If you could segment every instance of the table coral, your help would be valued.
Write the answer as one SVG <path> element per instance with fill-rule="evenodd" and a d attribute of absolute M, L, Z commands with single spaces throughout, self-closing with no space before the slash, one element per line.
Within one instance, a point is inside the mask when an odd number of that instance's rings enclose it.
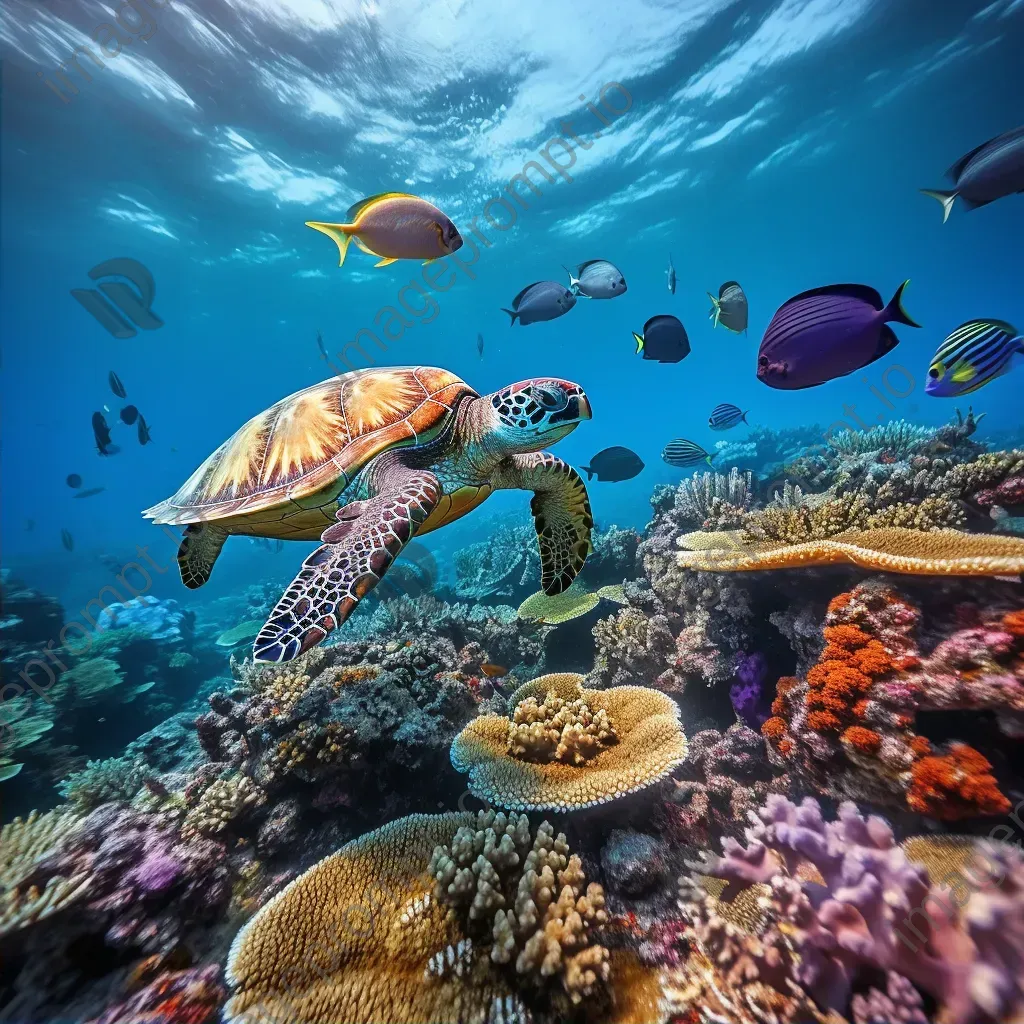
<path fill-rule="evenodd" d="M 652 786 L 671 772 L 686 756 L 686 740 L 680 726 L 678 705 L 663 693 L 643 687 L 619 687 L 608 690 L 584 690 L 581 675 L 544 676 L 520 688 L 509 699 L 513 719 L 499 714 L 482 715 L 469 723 L 452 743 L 451 762 L 458 771 L 469 774 L 469 789 L 476 795 L 499 806 L 516 809 L 569 810 L 602 804 Z M 568 702 L 581 701 L 590 716 L 604 716 L 613 723 L 617 742 L 602 749 L 580 763 L 568 763 L 555 757 L 558 748 L 548 744 L 549 761 L 528 760 L 521 754 L 537 755 L 538 745 L 522 746 L 522 754 L 514 753 L 521 726 L 515 720 L 517 713 L 527 717 L 535 711 L 538 696 L 546 702 L 550 696 Z"/>
<path fill-rule="evenodd" d="M 780 764 L 793 765 L 818 791 L 888 804 L 903 803 L 916 812 L 947 819 L 1003 813 L 1009 808 L 983 755 L 962 743 L 952 743 L 947 751 L 934 751 L 930 742 L 913 731 L 919 711 L 992 710 L 1012 733 L 1024 708 L 1024 639 L 1011 632 L 1019 613 L 991 614 L 994 622 L 957 630 L 940 641 L 929 656 L 921 654 L 916 637 L 921 625 L 921 612 L 906 598 L 878 581 L 869 581 L 837 597 L 830 603 L 823 630 L 826 645 L 803 681 L 791 677 L 778 680 L 772 713 L 761 729 Z"/>
<path fill-rule="evenodd" d="M 518 615 L 522 619 L 535 620 L 552 625 L 560 624 L 585 615 L 598 605 L 600 599 L 599 595 L 586 590 L 580 582 L 559 594 L 550 596 L 541 591 L 530 596 L 519 606 Z"/>
<path fill-rule="evenodd" d="M 897 527 L 851 531 L 830 538 L 799 543 L 769 542 L 745 543 L 739 533 L 693 533 L 677 538 L 682 549 L 677 562 L 683 568 L 722 572 L 802 568 L 848 562 L 869 569 L 898 573 L 933 575 L 994 576 L 1024 573 L 1024 539 L 1008 536 L 964 533 L 946 529 L 929 532 Z"/>

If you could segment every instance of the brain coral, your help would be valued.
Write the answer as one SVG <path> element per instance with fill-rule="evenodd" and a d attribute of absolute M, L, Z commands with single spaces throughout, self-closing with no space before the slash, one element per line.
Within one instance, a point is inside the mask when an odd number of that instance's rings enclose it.
<path fill-rule="evenodd" d="M 831 538 L 792 544 L 777 542 L 745 543 L 739 533 L 694 533 L 681 536 L 678 542 L 683 551 L 678 556 L 679 565 L 684 568 L 712 571 L 742 571 L 809 567 L 837 563 L 849 563 L 875 570 L 910 574 L 983 576 L 1010 575 L 1024 573 L 1024 539 L 1016 537 L 965 533 L 954 530 L 936 530 L 929 532 L 896 527 L 862 530 L 852 530 Z"/>
<path fill-rule="evenodd" d="M 499 940 L 468 934 L 465 908 L 435 897 L 437 882 L 430 869 L 444 872 L 437 849 L 447 850 L 468 832 L 475 839 L 481 819 L 471 812 L 404 817 L 354 840 L 298 877 L 261 909 L 235 937 L 224 972 L 233 992 L 224 1010 L 224 1024 L 262 1024 L 271 1020 L 293 1024 L 514 1024 L 547 1019 L 536 1011 L 544 1005 L 527 1009 L 508 969 L 487 951 Z M 656 1020 L 655 972 L 642 970 L 634 957 L 612 954 L 610 983 L 615 994 L 614 1004 L 597 1019 L 616 1024 Z M 558 843 L 546 832 L 546 860 Z"/>
<path fill-rule="evenodd" d="M 678 705 L 667 695 L 644 687 L 626 686 L 603 690 L 584 690 L 581 676 L 571 674 L 542 676 L 517 690 L 508 701 L 513 710 L 512 720 L 496 713 L 481 716 L 469 723 L 452 743 L 451 761 L 458 771 L 468 773 L 471 792 L 497 805 L 518 810 L 573 810 L 604 803 L 651 786 L 669 774 L 686 757 L 687 743 L 680 726 Z M 572 753 L 565 760 L 556 756 L 567 735 L 560 731 L 558 743 L 546 743 L 552 755 L 547 760 L 531 760 L 545 744 L 522 744 L 522 723 L 516 719 L 536 714 L 542 702 L 550 709 L 558 700 L 574 705 L 577 721 L 565 723 L 574 731 L 569 746 Z M 588 734 L 584 721 L 601 723 L 596 735 Z M 611 722 L 614 732 L 599 739 L 604 722 Z"/>

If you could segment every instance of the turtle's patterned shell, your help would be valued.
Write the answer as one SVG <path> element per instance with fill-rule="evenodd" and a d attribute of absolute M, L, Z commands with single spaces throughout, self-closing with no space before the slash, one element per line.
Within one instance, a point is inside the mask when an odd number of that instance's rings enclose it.
<path fill-rule="evenodd" d="M 234 517 L 310 497 L 337 480 L 339 494 L 372 458 L 391 447 L 421 444 L 433 438 L 447 423 L 459 399 L 477 394 L 457 376 L 443 369 L 428 367 L 396 367 L 361 370 L 335 377 L 291 395 L 250 420 L 204 462 L 175 495 L 143 513 L 159 523 L 189 523 Z"/>

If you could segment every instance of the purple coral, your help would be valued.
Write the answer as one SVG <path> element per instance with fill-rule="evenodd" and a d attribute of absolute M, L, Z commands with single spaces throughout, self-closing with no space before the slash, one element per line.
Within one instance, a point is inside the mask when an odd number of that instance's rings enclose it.
<path fill-rule="evenodd" d="M 744 653 L 739 656 L 735 672 L 735 680 L 730 688 L 730 697 L 733 708 L 740 721 L 752 729 L 757 730 L 770 715 L 765 701 L 763 689 L 768 670 L 767 661 L 760 651 L 748 654 Z"/>

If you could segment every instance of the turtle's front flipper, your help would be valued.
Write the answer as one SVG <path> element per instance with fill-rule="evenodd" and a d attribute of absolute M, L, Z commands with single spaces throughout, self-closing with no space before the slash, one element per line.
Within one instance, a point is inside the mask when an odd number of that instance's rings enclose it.
<path fill-rule="evenodd" d="M 583 480 L 573 467 L 549 453 L 512 456 L 495 474 L 495 486 L 503 488 L 518 488 L 534 491 L 531 503 L 540 550 L 542 578 L 542 588 L 547 595 L 559 594 L 568 588 L 581 570 L 590 550 L 590 537 L 593 521 L 589 500 Z"/>
<path fill-rule="evenodd" d="M 360 601 L 378 582 L 438 503 L 442 488 L 433 473 L 394 467 L 381 482 L 386 489 L 369 500 L 352 502 L 337 511 L 337 521 L 322 534 L 323 544 L 305 559 L 301 570 L 280 599 L 254 642 L 254 660 L 268 662 L 289 661 L 319 643 L 346 620 Z"/>

